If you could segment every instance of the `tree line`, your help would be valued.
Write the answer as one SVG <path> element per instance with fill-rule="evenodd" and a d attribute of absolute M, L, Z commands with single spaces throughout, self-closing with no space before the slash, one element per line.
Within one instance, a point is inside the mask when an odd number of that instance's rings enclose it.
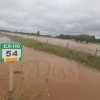
<path fill-rule="evenodd" d="M 94 35 L 90 35 L 92 36 L 86 34 L 74 35 L 67 34 L 69 35 L 60 34 L 60 35 L 55 37 L 56 38 L 66 39 L 70 39 L 73 40 L 71 39 L 78 41 L 80 41 L 82 43 L 83 42 L 87 42 L 88 43 L 89 42 L 100 43 L 100 39 L 96 39 Z M 42 35 L 41 36 L 40 31 L 38 31 L 35 33 L 30 33 L 20 32 L 16 32 L 18 31 L 13 32 L 6 30 L 0 30 L 0 31 L 5 32 L 7 32 L 16 33 L 30 35 L 28 34 L 38 36 L 50 37 L 52 37 L 54 36 L 48 35 Z"/>
<path fill-rule="evenodd" d="M 80 41 L 81 43 L 84 42 L 88 42 L 86 43 L 91 42 L 97 43 L 98 41 L 100 44 L 100 39 L 96 39 L 95 36 L 91 35 L 91 36 L 86 34 L 74 35 L 68 35 L 60 34 L 61 35 L 55 37 L 59 38 L 64 39 L 72 39 L 78 41 Z"/>

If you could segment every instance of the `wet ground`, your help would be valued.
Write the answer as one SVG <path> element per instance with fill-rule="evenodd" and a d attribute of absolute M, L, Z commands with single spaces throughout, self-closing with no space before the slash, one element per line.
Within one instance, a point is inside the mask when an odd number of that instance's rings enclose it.
<path fill-rule="evenodd" d="M 17 87 L 18 83 L 31 83 L 33 87 L 37 87 L 38 88 L 42 91 L 46 89 L 50 90 L 49 91 L 50 98 L 47 98 L 47 100 L 99 100 L 100 98 L 100 73 L 99 71 L 88 68 L 83 65 L 73 61 L 50 54 L 25 47 L 23 49 L 23 60 L 19 62 L 15 62 L 14 65 L 14 89 Z M 9 72 L 9 63 L 0 63 L 0 95 L 3 91 L 7 91 L 8 93 L 8 84 L 9 76 L 8 78 Z M 4 38 L 0 38 L 0 42 L 11 42 L 9 38 L 3 37 Z M 29 91 L 28 94 L 30 94 Z"/>

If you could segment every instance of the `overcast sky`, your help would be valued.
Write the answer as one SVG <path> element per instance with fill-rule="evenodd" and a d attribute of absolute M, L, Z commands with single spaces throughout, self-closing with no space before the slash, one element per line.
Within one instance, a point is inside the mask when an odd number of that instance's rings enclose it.
<path fill-rule="evenodd" d="M 87 34 L 94 35 L 98 37 L 100 37 L 100 0 L 0 0 L 0 29 L 4 29 L 16 31 L 31 32 L 35 32 L 40 31 L 41 34 L 60 35 L 58 34 Z"/>

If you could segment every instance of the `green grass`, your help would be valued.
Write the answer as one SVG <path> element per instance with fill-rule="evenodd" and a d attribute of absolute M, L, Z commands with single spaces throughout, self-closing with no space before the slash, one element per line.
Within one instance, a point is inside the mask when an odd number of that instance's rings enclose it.
<path fill-rule="evenodd" d="M 15 41 L 19 42 L 28 47 L 32 48 L 36 50 L 39 50 L 50 53 L 50 54 L 54 54 L 58 56 L 64 57 L 72 60 L 77 61 L 80 63 L 86 63 L 84 64 L 88 65 L 88 67 L 94 68 L 99 70 L 100 68 L 100 56 L 96 56 L 92 54 L 87 53 L 82 51 L 78 51 L 66 48 L 53 45 L 46 43 L 42 43 L 38 41 L 31 39 L 26 39 L 18 37 L 8 35 L 4 35 L 6 36 L 13 40 L 14 41 Z"/>

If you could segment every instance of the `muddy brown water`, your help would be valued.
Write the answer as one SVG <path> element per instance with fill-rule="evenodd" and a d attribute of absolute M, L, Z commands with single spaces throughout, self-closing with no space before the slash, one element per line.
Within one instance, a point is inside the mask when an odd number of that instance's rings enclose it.
<path fill-rule="evenodd" d="M 23 60 L 19 62 L 15 62 L 14 65 L 14 71 L 17 72 L 23 72 L 21 73 L 14 73 L 14 91 L 18 84 L 19 83 L 31 83 L 33 87 L 36 87 L 43 91 L 46 89 L 50 90 L 48 91 L 51 98 L 47 98 L 47 100 L 99 100 L 100 98 L 100 72 L 96 70 L 95 70 L 85 67 L 85 65 L 79 64 L 77 62 L 71 61 L 67 59 L 50 54 L 41 51 L 37 51 L 33 49 L 25 47 L 23 47 Z M 0 63 L 0 96 L 4 90 L 8 92 L 8 84 L 9 76 L 8 78 L 9 72 L 9 63 Z M 1 38 L 0 37 L 0 42 L 11 42 L 11 40 L 5 37 Z M 30 94 L 29 92 L 28 94 Z"/>
<path fill-rule="evenodd" d="M 18 34 L 10 33 L 10 35 L 17 36 L 24 38 L 34 39 L 42 42 L 47 42 L 54 45 L 61 46 L 66 48 L 67 46 L 67 45 L 68 44 L 68 46 L 68 48 L 75 49 L 76 50 L 83 51 L 93 54 L 95 54 L 96 50 L 96 49 L 100 50 L 100 45 L 96 44 L 87 43 L 89 44 L 85 43 L 83 43 L 77 42 L 73 40 L 64 40 L 55 38 L 41 37 L 34 36 L 22 35 Z M 98 55 L 100 56 L 100 51 L 98 51 L 97 54 Z M 68 43 L 68 42 L 69 42 L 69 44 Z"/>

